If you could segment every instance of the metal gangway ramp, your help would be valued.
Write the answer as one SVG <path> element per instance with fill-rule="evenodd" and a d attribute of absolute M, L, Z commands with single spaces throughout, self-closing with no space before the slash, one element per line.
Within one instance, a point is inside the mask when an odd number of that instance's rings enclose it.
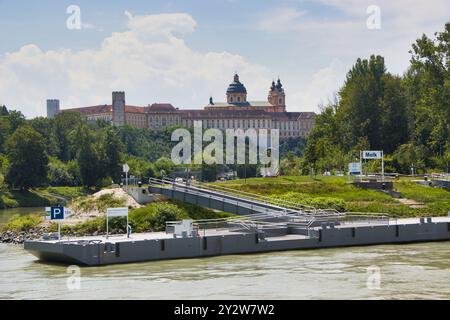
<path fill-rule="evenodd" d="M 169 179 L 161 179 L 151 178 L 149 181 L 149 192 L 163 195 L 169 198 L 196 205 L 212 209 L 239 215 L 265 215 L 265 220 L 270 220 L 279 221 L 285 218 L 291 220 L 295 217 L 298 220 L 302 220 L 306 225 L 310 225 L 314 220 L 323 219 L 327 220 L 343 216 L 344 214 L 332 209 L 318 209 L 283 200 L 250 193 L 215 185 L 198 183 L 192 184 L 188 184 Z"/>

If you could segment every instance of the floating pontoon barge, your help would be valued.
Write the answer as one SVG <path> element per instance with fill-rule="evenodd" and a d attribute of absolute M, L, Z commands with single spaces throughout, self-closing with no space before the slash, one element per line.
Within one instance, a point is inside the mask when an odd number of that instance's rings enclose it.
<path fill-rule="evenodd" d="M 165 181 L 153 181 L 149 191 L 163 194 L 169 197 L 211 208 L 235 213 L 240 215 L 232 218 L 196 221 L 168 222 L 164 232 L 132 234 L 130 238 L 123 236 L 68 238 L 57 240 L 37 240 L 25 242 L 24 248 L 43 261 L 92 266 L 171 259 L 196 258 L 224 255 L 258 253 L 277 251 L 372 245 L 438 241 L 450 240 L 450 217 L 417 218 L 395 219 L 382 214 L 340 213 L 334 210 L 318 210 L 283 201 L 278 201 L 241 192 L 237 194 L 220 187 L 191 186 Z"/>

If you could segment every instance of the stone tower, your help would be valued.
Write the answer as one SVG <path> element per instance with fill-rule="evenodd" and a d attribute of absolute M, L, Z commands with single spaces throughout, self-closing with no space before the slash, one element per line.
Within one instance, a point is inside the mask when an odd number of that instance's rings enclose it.
<path fill-rule="evenodd" d="M 278 79 L 276 84 L 273 80 L 269 93 L 268 97 L 268 101 L 274 106 L 273 111 L 276 112 L 286 112 L 285 93 L 281 83 L 280 79 Z"/>
<path fill-rule="evenodd" d="M 48 99 L 47 102 L 47 117 L 50 118 L 54 118 L 60 111 L 60 101 L 57 99 Z"/>
<path fill-rule="evenodd" d="M 229 104 L 233 104 L 246 103 L 247 101 L 247 91 L 245 87 L 239 80 L 239 75 L 235 73 L 234 80 L 229 86 L 226 93 L 227 97 L 227 101 Z"/>
<path fill-rule="evenodd" d="M 117 126 L 121 126 L 125 125 L 125 92 L 116 91 L 112 93 L 112 114 L 113 124 Z"/>

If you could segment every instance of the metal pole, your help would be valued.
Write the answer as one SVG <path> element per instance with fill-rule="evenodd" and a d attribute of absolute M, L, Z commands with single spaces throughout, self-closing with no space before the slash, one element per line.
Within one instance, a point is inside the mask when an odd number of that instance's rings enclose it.
<path fill-rule="evenodd" d="M 61 239 L 61 227 L 59 219 L 58 221 L 58 241 L 62 240 Z"/>
<path fill-rule="evenodd" d="M 126 228 L 127 238 L 130 238 L 129 229 L 129 221 L 128 216 L 127 214 L 126 221 Z"/>
<path fill-rule="evenodd" d="M 109 227 L 108 213 L 106 213 L 106 239 L 108 239 Z"/>
<path fill-rule="evenodd" d="M 360 182 L 362 182 L 363 169 L 362 164 L 362 151 L 360 151 Z"/>
<path fill-rule="evenodd" d="M 381 151 L 382 159 L 382 182 L 384 182 L 384 153 L 385 152 Z"/>

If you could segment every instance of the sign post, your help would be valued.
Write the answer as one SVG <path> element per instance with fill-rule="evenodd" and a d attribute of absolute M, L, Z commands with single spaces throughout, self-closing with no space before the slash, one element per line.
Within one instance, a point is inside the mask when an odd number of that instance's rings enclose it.
<path fill-rule="evenodd" d="M 362 151 L 362 159 L 381 159 L 382 163 L 382 181 L 384 181 L 384 152 L 382 151 Z"/>
<path fill-rule="evenodd" d="M 129 225 L 128 212 L 129 212 L 128 207 L 123 207 L 119 208 L 108 208 L 106 214 L 106 239 L 108 239 L 109 235 L 109 217 L 121 217 L 125 216 L 126 218 L 126 223 L 127 237 L 129 237 L 128 226 Z"/>
<path fill-rule="evenodd" d="M 363 171 L 362 160 L 362 151 L 360 151 L 360 166 L 361 170 L 360 175 L 360 182 L 362 182 Z"/>
<path fill-rule="evenodd" d="M 62 206 L 55 206 L 53 207 L 46 207 L 46 220 L 56 220 L 58 225 L 58 239 L 60 242 L 61 238 L 61 221 L 65 219 L 65 217 L 69 215 L 71 212 L 70 210 Z"/>
<path fill-rule="evenodd" d="M 124 164 L 123 167 L 123 172 L 125 173 L 126 177 L 126 188 L 128 188 L 128 173 L 130 169 L 130 168 L 128 164 Z"/>

